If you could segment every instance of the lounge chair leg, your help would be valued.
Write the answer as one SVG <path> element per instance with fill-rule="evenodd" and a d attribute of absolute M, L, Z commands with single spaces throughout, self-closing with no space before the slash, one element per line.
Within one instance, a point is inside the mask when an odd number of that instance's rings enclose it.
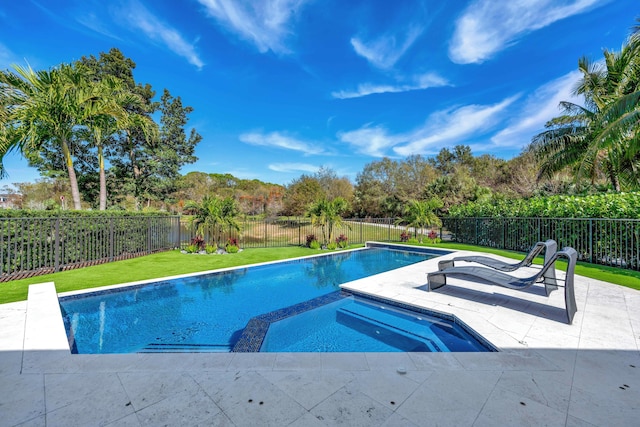
<path fill-rule="evenodd" d="M 432 290 L 437 289 L 445 285 L 446 285 L 446 275 L 435 272 L 436 273 L 432 273 L 428 274 L 428 291 Z"/>

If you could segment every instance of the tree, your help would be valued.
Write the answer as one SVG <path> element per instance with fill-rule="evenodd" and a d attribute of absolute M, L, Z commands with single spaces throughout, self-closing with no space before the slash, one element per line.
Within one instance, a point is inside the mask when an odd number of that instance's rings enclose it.
<path fill-rule="evenodd" d="M 362 216 L 396 216 L 401 214 L 401 205 L 411 199 L 420 198 L 426 185 L 436 178 L 437 174 L 432 164 L 426 159 L 418 155 L 413 155 L 401 161 L 392 160 L 387 158 L 367 164 L 361 173 L 357 174 L 355 190 L 356 209 Z"/>
<path fill-rule="evenodd" d="M 331 242 L 333 230 L 337 227 L 341 227 L 343 223 L 342 215 L 351 208 L 345 199 L 338 197 L 332 200 L 329 200 L 325 198 L 319 199 L 310 206 L 306 214 L 311 217 L 312 224 L 314 227 L 321 226 L 324 246 Z"/>
<path fill-rule="evenodd" d="M 192 223 L 197 227 L 197 234 L 204 238 L 208 231 L 212 231 L 216 243 L 219 247 L 223 246 L 221 240 L 225 228 L 232 228 L 239 231 L 240 226 L 237 220 L 238 211 L 235 200 L 229 197 L 223 199 L 215 196 L 205 196 L 201 203 L 197 203 L 191 202 L 185 205 L 185 209 L 193 211 Z"/>
<path fill-rule="evenodd" d="M 81 209 L 81 202 L 77 178 L 73 162 L 73 155 L 70 145 L 75 128 L 81 124 L 86 112 L 87 105 L 94 101 L 95 94 L 85 72 L 66 64 L 62 64 L 57 68 L 37 72 L 28 67 L 14 66 L 15 72 L 7 71 L 0 72 L 0 84 L 5 112 L 3 120 L 3 130 L 0 136 L 0 156 L 4 157 L 8 152 L 17 149 L 28 159 L 32 160 L 38 157 L 46 143 L 50 143 L 59 149 L 62 154 L 70 183 L 74 209 Z"/>
<path fill-rule="evenodd" d="M 530 147 L 541 162 L 539 178 L 548 178 L 568 167 L 572 168 L 575 178 L 588 178 L 593 184 L 601 177 L 605 177 L 615 191 L 640 188 L 640 80 L 640 52 L 637 30 L 619 52 L 604 50 L 604 63 L 593 62 L 583 56 L 578 62 L 578 67 L 583 76 L 574 90 L 575 95 L 584 96 L 584 106 L 565 101 L 560 104 L 563 114 L 549 121 L 546 125 L 547 130 L 535 136 Z"/>
<path fill-rule="evenodd" d="M 307 175 L 302 175 L 301 177 L 293 181 L 287 186 L 283 202 L 283 213 L 286 215 L 304 215 L 308 210 L 310 205 L 315 201 L 327 197 L 317 179 Z"/>
<path fill-rule="evenodd" d="M 443 204 L 441 200 L 437 198 L 433 198 L 428 200 L 412 200 L 407 203 L 404 208 L 404 217 L 400 218 L 396 223 L 406 223 L 408 227 L 413 227 L 415 235 L 418 236 L 418 230 L 420 230 L 420 235 L 419 242 L 422 243 L 423 239 L 423 230 L 428 227 L 437 226 L 441 226 L 442 225 L 441 221 L 435 212 L 435 210 L 443 207 Z"/>
<path fill-rule="evenodd" d="M 100 80 L 95 82 L 94 86 L 96 94 L 95 99 L 85 110 L 85 116 L 82 121 L 88 132 L 86 137 L 96 149 L 99 169 L 99 210 L 105 210 L 107 203 L 107 190 L 105 169 L 104 148 L 106 139 L 119 132 L 134 128 L 141 129 L 146 138 L 151 139 L 156 130 L 156 124 L 148 117 L 135 112 L 143 107 L 144 100 L 136 94 L 128 90 L 117 77 L 105 76 Z"/>

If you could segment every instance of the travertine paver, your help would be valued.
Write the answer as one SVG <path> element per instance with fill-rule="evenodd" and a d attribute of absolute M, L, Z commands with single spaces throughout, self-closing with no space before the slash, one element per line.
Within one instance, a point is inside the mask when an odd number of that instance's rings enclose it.
<path fill-rule="evenodd" d="M 450 285 L 434 292 L 425 292 L 426 273 L 437 269 L 437 260 L 431 260 L 345 285 L 352 289 L 454 314 L 501 349 L 500 353 L 339 353 L 71 355 L 60 336 L 60 318 L 52 285 L 33 288 L 34 301 L 24 302 L 0 305 L 0 426 L 108 425 L 112 426 L 187 425 L 241 426 L 258 425 L 321 426 L 333 425 L 394 426 L 458 426 L 530 425 L 587 426 L 635 425 L 640 417 L 640 292 L 596 280 L 576 277 L 577 313 L 572 326 L 564 323 L 564 303 L 562 289 L 547 297 L 538 290 L 520 292 L 478 283 L 451 280 Z"/>

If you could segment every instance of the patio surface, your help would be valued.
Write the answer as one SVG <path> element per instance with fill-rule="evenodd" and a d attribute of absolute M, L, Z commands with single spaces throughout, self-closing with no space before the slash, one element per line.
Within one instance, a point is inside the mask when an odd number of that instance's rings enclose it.
<path fill-rule="evenodd" d="M 29 301 L 0 305 L 0 426 L 113 426 L 202 425 L 241 426 L 258 425 L 324 426 L 328 425 L 371 426 L 490 426 L 503 425 L 598 426 L 637 425 L 640 415 L 640 292 L 600 281 L 576 276 L 576 296 L 578 311 L 571 326 L 564 319 L 564 295 L 561 288 L 546 298 L 542 286 L 535 285 L 529 292 L 515 291 L 485 284 L 458 280 L 434 292 L 425 292 L 426 272 L 437 270 L 437 260 L 430 260 L 347 284 L 343 287 L 453 314 L 501 349 L 496 353 L 234 353 L 77 355 L 69 353 L 53 283 L 30 287 Z"/>

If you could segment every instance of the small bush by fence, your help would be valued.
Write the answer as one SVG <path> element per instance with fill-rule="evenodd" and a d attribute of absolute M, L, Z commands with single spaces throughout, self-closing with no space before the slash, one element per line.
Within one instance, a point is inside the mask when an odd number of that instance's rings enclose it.
<path fill-rule="evenodd" d="M 310 218 L 298 217 L 294 218 L 288 217 L 276 217 L 263 219 L 255 218 L 246 218 L 240 221 L 241 228 L 240 232 L 230 229 L 225 231 L 221 239 L 223 244 L 230 238 L 236 239 L 242 248 L 276 247 L 291 246 L 301 246 L 306 244 L 308 235 L 315 235 L 319 240 L 321 231 L 318 227 L 312 227 Z M 363 243 L 368 240 L 399 241 L 401 234 L 406 228 L 394 225 L 394 220 L 390 218 L 345 219 L 342 226 L 334 229 L 332 237 L 333 242 L 341 235 L 345 236 L 350 244 L 356 244 Z M 182 221 L 180 234 L 181 238 L 180 247 L 184 248 L 196 235 L 196 229 L 187 221 Z M 207 243 L 215 243 L 218 237 L 211 231 L 204 232 L 204 238 Z"/>
<path fill-rule="evenodd" d="M 631 219 L 523 218 L 478 217 L 474 218 L 443 218 L 443 227 L 447 228 L 452 235 L 452 241 L 509 250 L 526 251 L 538 241 L 552 239 L 557 241 L 559 247 L 570 246 L 577 250 L 580 260 L 592 263 L 629 269 L 640 270 L 640 220 Z"/>

